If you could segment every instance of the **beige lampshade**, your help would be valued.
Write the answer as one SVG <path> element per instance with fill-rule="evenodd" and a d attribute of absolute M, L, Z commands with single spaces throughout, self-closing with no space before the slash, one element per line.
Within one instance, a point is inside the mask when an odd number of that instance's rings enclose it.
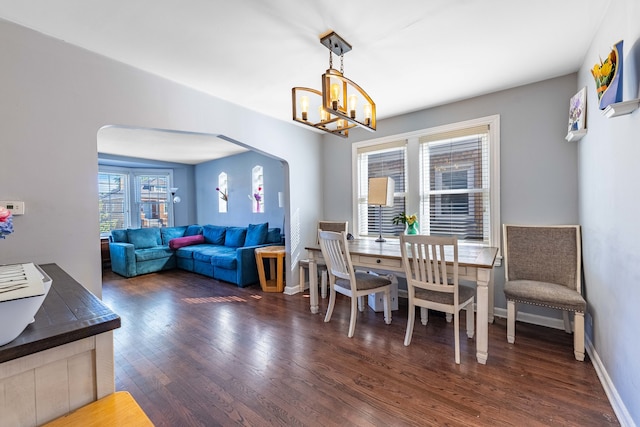
<path fill-rule="evenodd" d="M 378 205 L 386 207 L 392 207 L 394 203 L 394 195 L 395 183 L 393 179 L 389 177 L 382 177 L 378 178 L 370 178 L 368 184 L 368 205 Z"/>

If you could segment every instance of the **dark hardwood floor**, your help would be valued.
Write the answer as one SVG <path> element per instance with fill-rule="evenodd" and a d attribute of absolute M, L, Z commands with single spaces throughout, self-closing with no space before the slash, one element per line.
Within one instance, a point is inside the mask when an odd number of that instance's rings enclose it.
<path fill-rule="evenodd" d="M 432 315 L 426 328 L 417 321 L 410 347 L 403 346 L 407 315 L 406 304 L 393 313 L 392 325 L 385 325 L 382 314 L 368 309 L 358 317 L 354 338 L 347 338 L 349 315 L 348 299 L 339 297 L 332 321 L 323 323 L 328 300 L 320 300 L 321 314 L 311 315 L 307 296 L 263 293 L 258 285 L 244 289 L 191 273 L 176 270 L 126 279 L 105 270 L 103 276 L 103 301 L 122 317 L 122 328 L 115 330 L 116 389 L 129 391 L 157 426 L 275 425 L 286 426 L 598 426 L 619 425 L 588 356 L 584 363 L 574 360 L 572 336 L 562 331 L 518 323 L 515 345 L 507 344 L 505 319 L 497 319 L 489 328 L 489 359 L 487 365 L 476 364 L 474 339 L 469 340 L 461 329 L 461 365 L 454 364 L 453 327 L 442 317 Z M 464 330 L 464 312 L 460 323 Z"/>

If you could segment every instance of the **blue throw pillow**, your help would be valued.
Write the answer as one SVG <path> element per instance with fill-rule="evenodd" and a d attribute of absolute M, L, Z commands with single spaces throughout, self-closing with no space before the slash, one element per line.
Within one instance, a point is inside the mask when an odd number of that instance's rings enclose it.
<path fill-rule="evenodd" d="M 244 246 L 247 228 L 243 227 L 228 227 L 226 233 L 224 245 L 228 247 L 240 247 Z"/>
<path fill-rule="evenodd" d="M 203 234 L 203 227 L 199 225 L 195 224 L 197 225 L 189 225 L 186 230 L 185 235 L 186 236 L 200 235 Z"/>
<path fill-rule="evenodd" d="M 221 245 L 221 246 L 225 244 L 225 238 L 227 227 L 210 225 L 205 225 L 203 228 L 203 234 L 205 238 L 205 243 L 217 245 Z"/>
<path fill-rule="evenodd" d="M 126 229 L 115 229 L 111 231 L 112 240 L 113 242 L 124 243 L 129 243 L 128 237 L 128 233 Z"/>
<path fill-rule="evenodd" d="M 160 228 L 161 238 L 162 236 L 162 241 L 164 245 L 168 245 L 170 240 L 176 238 L 183 237 L 187 228 L 186 226 L 179 226 L 177 227 L 166 227 Z"/>
<path fill-rule="evenodd" d="M 247 228 L 246 236 L 244 246 L 254 246 L 261 245 L 266 243 L 268 228 L 268 221 L 267 223 L 257 224 L 249 224 Z"/>
<path fill-rule="evenodd" d="M 281 232 L 280 228 L 269 228 L 268 231 L 266 241 L 265 243 L 281 243 L 282 241 Z"/>
<path fill-rule="evenodd" d="M 142 228 L 138 229 L 132 229 L 128 230 L 128 236 L 129 242 L 133 244 L 136 249 L 142 249 L 149 248 L 162 245 L 161 244 L 160 232 L 158 228 Z"/>

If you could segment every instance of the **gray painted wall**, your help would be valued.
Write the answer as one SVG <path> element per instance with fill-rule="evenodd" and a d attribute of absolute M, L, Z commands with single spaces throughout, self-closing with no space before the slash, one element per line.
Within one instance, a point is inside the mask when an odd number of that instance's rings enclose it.
<path fill-rule="evenodd" d="M 640 373 L 638 329 L 640 322 L 640 204 L 637 188 L 640 153 L 640 111 L 614 118 L 606 118 L 599 112 L 595 85 L 590 70 L 600 57 L 605 57 L 617 41 L 624 40 L 623 101 L 640 98 L 640 3 L 636 0 L 613 0 L 579 71 L 577 89 L 587 86 L 587 135 L 578 142 L 580 221 L 583 227 L 583 252 L 586 295 L 589 313 L 593 323 L 586 322 L 588 344 L 593 345 L 600 361 L 607 371 L 601 377 L 603 382 L 614 387 L 624 406 L 616 411 L 626 413 L 621 419 L 627 425 L 640 425 Z"/>
<path fill-rule="evenodd" d="M 255 152 L 248 152 L 200 164 L 195 167 L 197 204 L 197 223 L 202 224 L 245 226 L 250 223 L 255 224 L 269 221 L 270 227 L 278 227 L 282 229 L 285 211 L 284 207 L 279 207 L 278 198 L 278 192 L 284 192 L 285 186 L 285 172 L 282 162 Z M 258 213 L 252 213 L 253 202 L 247 197 L 252 193 L 252 168 L 259 164 L 263 167 L 264 185 L 264 212 Z M 229 190 L 228 197 L 227 213 L 218 213 L 219 194 L 215 189 L 218 184 L 218 175 L 222 172 L 227 173 Z"/>

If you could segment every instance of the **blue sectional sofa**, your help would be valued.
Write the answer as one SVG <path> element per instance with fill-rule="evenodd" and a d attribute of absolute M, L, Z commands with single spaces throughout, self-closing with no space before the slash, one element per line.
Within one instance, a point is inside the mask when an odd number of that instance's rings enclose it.
<path fill-rule="evenodd" d="M 217 279 L 233 283 L 240 287 L 256 283 L 258 279 L 254 250 L 258 247 L 281 244 L 280 228 L 268 228 L 268 223 L 251 224 L 247 227 L 233 227 L 209 225 L 194 225 L 177 227 L 127 229 L 111 230 L 110 252 L 112 271 L 125 277 L 132 277 L 143 274 L 176 268 L 194 272 Z"/>

